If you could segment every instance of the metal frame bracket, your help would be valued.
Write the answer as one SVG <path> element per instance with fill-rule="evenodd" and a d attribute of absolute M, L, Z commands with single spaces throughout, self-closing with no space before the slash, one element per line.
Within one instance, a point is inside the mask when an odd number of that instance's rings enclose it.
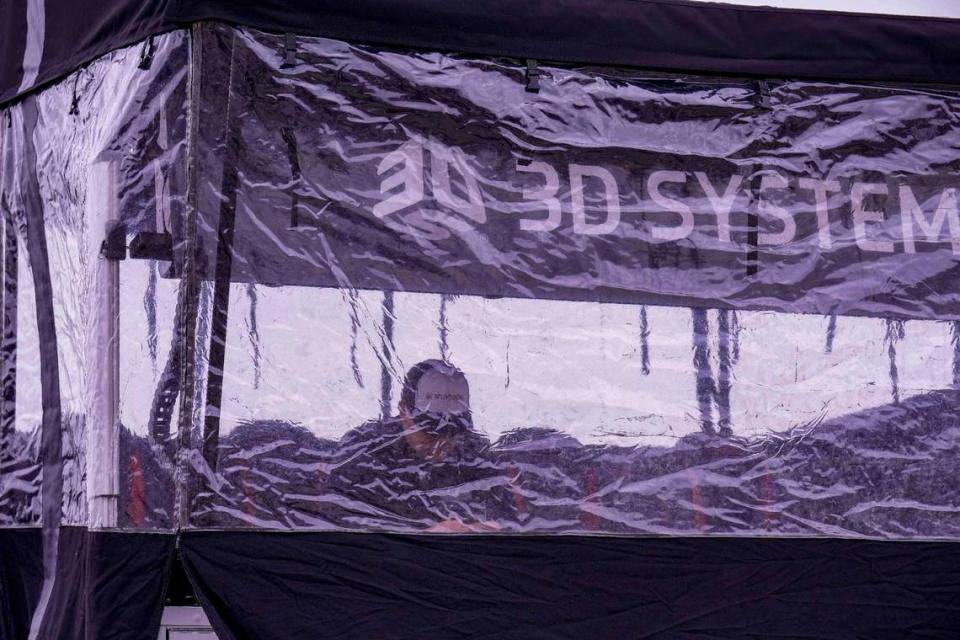
<path fill-rule="evenodd" d="M 127 228 L 124 223 L 112 220 L 105 225 L 105 238 L 101 246 L 100 255 L 105 259 L 115 261 L 121 261 L 126 259 L 127 255 L 126 238 Z"/>
<path fill-rule="evenodd" d="M 526 79 L 526 84 L 525 91 L 532 93 L 539 93 L 541 86 L 540 77 L 541 79 L 541 74 L 538 61 L 534 59 L 527 59 L 526 64 L 526 71 L 525 75 Z"/>
<path fill-rule="evenodd" d="M 145 259 L 163 261 L 173 261 L 173 243 L 171 234 L 163 232 L 139 232 L 132 239 L 129 246 L 129 257 L 132 259 Z"/>
<path fill-rule="evenodd" d="M 284 36 L 284 60 L 280 67 L 283 69 L 289 69 L 295 67 L 297 64 L 296 52 L 297 54 L 297 45 L 295 37 L 292 33 L 286 33 Z"/>

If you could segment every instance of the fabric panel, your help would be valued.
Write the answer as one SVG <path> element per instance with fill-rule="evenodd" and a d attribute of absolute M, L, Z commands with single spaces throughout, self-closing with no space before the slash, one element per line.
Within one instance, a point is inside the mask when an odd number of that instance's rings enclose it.
<path fill-rule="evenodd" d="M 352 3 L 273 0 L 266 2 L 227 2 L 220 0 L 109 0 L 84 8 L 66 0 L 45 0 L 45 51 L 34 87 L 58 80 L 99 56 L 176 27 L 211 20 L 272 30 L 399 46 L 579 63 L 612 64 L 664 69 L 784 77 L 813 77 L 912 82 L 960 83 L 960 50 L 957 21 L 932 18 L 915 18 L 740 7 L 670 0 L 600 2 L 596 0 L 530 1 L 521 3 L 497 0 L 466 4 L 421 0 L 386 3 L 373 0 Z M 0 75 L 0 103 L 17 97 L 21 82 L 23 22 L 18 9 L 10 8 L 1 24 L 0 40 L 8 49 Z"/>
<path fill-rule="evenodd" d="M 25 92 L 62 79 L 93 60 L 121 47 L 133 45 L 149 37 L 173 29 L 174 25 L 163 16 L 169 9 L 170 0 L 151 0 L 144 2 L 133 0 L 108 0 L 87 6 L 63 0 L 42 0 L 44 29 L 42 57 L 35 76 L 28 86 L 22 86 L 22 71 L 24 39 L 26 22 L 17 19 L 17 12 L 25 10 L 26 2 L 4 3 L 10 6 L 20 6 L 17 10 L 4 8 L 13 19 L 0 21 L 0 42 L 12 48 L 10 57 L 2 56 L 3 68 L 0 72 L 0 104 L 12 99 Z"/>
<path fill-rule="evenodd" d="M 521 3 L 499 0 L 476 3 L 454 3 L 425 0 L 386 4 L 372 0 L 351 3 L 347 8 L 337 1 L 305 4 L 280 0 L 264 2 L 226 2 L 219 0 L 192 0 L 181 2 L 171 15 L 177 21 L 214 20 L 277 31 L 425 49 L 575 62 L 772 76 L 947 82 L 956 81 L 960 52 L 954 32 L 956 21 L 753 8 L 672 0 L 635 1 L 567 0 L 563 2 L 537 0 Z"/>
<path fill-rule="evenodd" d="M 60 545 L 56 577 L 47 612 L 38 627 L 38 637 L 65 640 L 109 639 L 114 640 L 154 640 L 158 634 L 163 604 L 176 538 L 171 535 L 89 531 L 80 527 L 65 527 L 60 530 Z"/>
<path fill-rule="evenodd" d="M 3 62 L 0 66 L 0 104 L 17 92 L 21 84 L 23 76 L 22 64 L 26 40 L 27 31 L 26 2 L 5 2 L 0 8 L 0 32 L 0 58 Z"/>
<path fill-rule="evenodd" d="M 18 640 L 28 637 L 32 616 L 39 599 L 43 576 L 42 537 L 40 528 L 2 528 L 0 532 L 0 637 L 4 640 Z"/>
<path fill-rule="evenodd" d="M 227 532 L 186 532 L 182 541 L 183 560 L 220 640 L 318 638 L 510 638 L 819 638 L 827 640 L 953 637 L 960 620 L 958 603 L 960 556 L 956 545 L 939 543 L 889 543 L 831 540 L 754 540 L 686 538 L 608 539 L 572 537 L 459 537 Z"/>

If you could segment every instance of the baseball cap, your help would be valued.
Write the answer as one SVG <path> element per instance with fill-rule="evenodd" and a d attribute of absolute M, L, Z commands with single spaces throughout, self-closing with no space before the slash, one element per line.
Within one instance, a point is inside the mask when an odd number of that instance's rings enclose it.
<path fill-rule="evenodd" d="M 407 372 L 401 397 L 401 402 L 411 414 L 416 415 L 425 413 L 451 415 L 462 415 L 470 413 L 469 386 L 465 375 L 457 367 L 437 359 L 429 359 L 415 365 Z"/>

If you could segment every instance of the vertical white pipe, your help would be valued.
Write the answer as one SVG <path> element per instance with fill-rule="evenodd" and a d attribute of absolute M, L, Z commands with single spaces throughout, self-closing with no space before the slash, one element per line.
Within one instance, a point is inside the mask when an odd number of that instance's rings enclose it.
<path fill-rule="evenodd" d="M 118 522 L 119 473 L 118 447 L 119 443 L 119 378 L 120 374 L 119 331 L 119 262 L 98 256 L 95 271 L 96 284 L 95 293 L 96 300 L 91 326 L 93 332 L 90 355 L 95 363 L 91 368 L 88 409 L 87 490 L 88 494 L 89 524 L 90 528 L 113 528 Z M 108 225 L 117 219 L 115 165 L 110 162 L 101 162 L 92 165 L 88 174 L 86 213 L 90 231 L 97 244 L 105 237 Z"/>

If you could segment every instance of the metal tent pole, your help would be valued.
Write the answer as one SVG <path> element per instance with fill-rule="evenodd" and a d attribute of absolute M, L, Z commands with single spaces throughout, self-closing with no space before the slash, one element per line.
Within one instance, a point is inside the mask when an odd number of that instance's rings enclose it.
<path fill-rule="evenodd" d="M 58 345 L 51 271 L 47 248 L 43 199 L 41 195 L 37 173 L 37 153 L 33 140 L 39 116 L 35 96 L 29 96 L 19 106 L 19 127 L 22 132 L 21 190 L 26 222 L 26 246 L 34 282 L 41 382 L 41 401 L 42 405 L 40 459 L 42 468 L 41 511 L 44 579 L 38 603 L 33 615 L 30 634 L 30 640 L 47 637 L 47 611 L 56 587 L 63 500 L 63 469 L 62 450 L 63 432 Z"/>
<path fill-rule="evenodd" d="M 700 427 L 703 432 L 712 436 L 717 434 L 712 417 L 712 406 L 716 392 L 710 361 L 709 338 L 709 323 L 706 309 L 698 308 L 692 308 L 693 344 L 693 362 L 696 375 L 696 393 L 700 416 Z"/>
<path fill-rule="evenodd" d="M 718 311 L 718 356 L 719 360 L 718 377 L 716 387 L 716 400 L 718 411 L 718 421 L 717 425 L 721 436 L 728 437 L 732 435 L 731 409 L 730 402 L 733 371 L 730 340 L 731 336 L 731 311 L 725 309 Z"/>
<path fill-rule="evenodd" d="M 111 528 L 117 526 L 119 489 L 119 394 L 120 362 L 119 335 L 120 261 L 102 254 L 96 265 L 96 279 L 92 349 L 95 364 L 92 369 L 91 405 L 89 409 L 87 467 L 89 523 L 92 528 Z M 115 166 L 108 161 L 92 165 L 88 174 L 86 215 L 95 229 L 104 229 L 106 238 L 113 236 L 121 244 L 125 242 L 124 230 L 117 221 L 115 177 Z"/>
<path fill-rule="evenodd" d="M 394 295 L 393 291 L 384 291 L 382 304 L 383 318 L 382 350 L 381 367 L 381 417 L 384 421 L 389 420 L 392 413 L 392 380 L 391 370 L 393 366 L 395 353 L 394 336 L 395 308 Z"/>
<path fill-rule="evenodd" d="M 0 277 L 0 295 L 2 295 L 2 306 L 0 342 L 0 419 L 0 477 L 2 477 L 4 464 L 8 461 L 8 451 L 16 420 L 16 372 L 17 350 L 18 243 L 13 211 L 9 207 L 7 194 L 0 191 L 0 216 L 2 214 L 3 237 L 2 277 Z M 3 171 L 4 163 L 0 156 L 0 190 L 3 188 Z M 0 154 L 3 149 L 2 127 L 0 127 Z"/>
<path fill-rule="evenodd" d="M 231 46 L 231 64 L 227 90 L 225 122 L 225 150 L 223 160 L 222 195 L 217 236 L 217 247 L 209 358 L 208 378 L 203 437 L 203 457 L 212 469 L 216 469 L 217 464 L 228 319 L 232 273 L 232 259 L 239 177 L 238 166 L 241 144 L 241 134 L 238 127 L 238 111 L 236 103 L 239 98 L 235 93 L 238 80 L 243 77 L 240 49 L 234 34 Z"/>

